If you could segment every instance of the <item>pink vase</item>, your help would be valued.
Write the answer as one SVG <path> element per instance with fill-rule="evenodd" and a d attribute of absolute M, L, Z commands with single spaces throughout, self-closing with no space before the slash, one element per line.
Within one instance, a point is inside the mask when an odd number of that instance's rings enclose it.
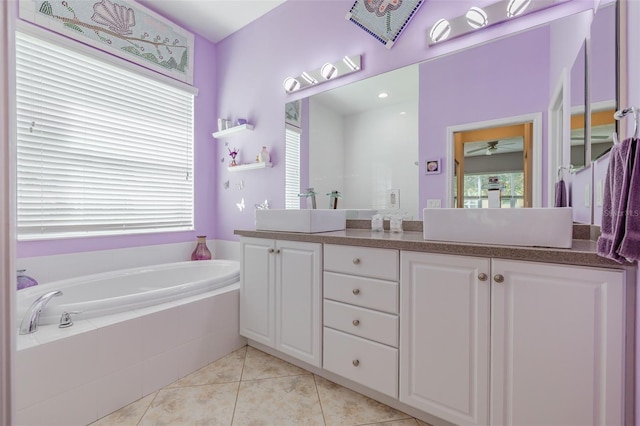
<path fill-rule="evenodd" d="M 206 244 L 206 236 L 197 236 L 197 244 L 191 256 L 191 261 L 204 260 L 208 260 L 212 259 L 212 254 L 208 248 Z"/>

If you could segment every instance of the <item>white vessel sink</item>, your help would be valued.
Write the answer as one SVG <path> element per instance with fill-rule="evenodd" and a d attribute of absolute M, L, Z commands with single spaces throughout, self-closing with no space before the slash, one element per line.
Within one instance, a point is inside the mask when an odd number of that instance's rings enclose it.
<path fill-rule="evenodd" d="M 343 230 L 346 228 L 346 210 L 321 209 L 299 210 L 255 210 L 256 230 L 281 231 L 307 233 L 313 233 Z"/>
<path fill-rule="evenodd" d="M 572 208 L 530 208 L 508 209 L 495 208 L 473 209 L 454 208 L 438 209 L 423 209 L 423 235 L 425 240 L 494 244 L 520 246 L 530 246 L 564 248 L 570 248 L 572 244 L 573 221 Z"/>

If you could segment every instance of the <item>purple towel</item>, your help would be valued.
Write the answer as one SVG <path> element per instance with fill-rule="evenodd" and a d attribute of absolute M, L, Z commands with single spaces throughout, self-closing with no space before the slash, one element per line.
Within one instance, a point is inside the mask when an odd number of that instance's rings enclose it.
<path fill-rule="evenodd" d="M 631 183 L 631 175 L 634 159 L 630 155 L 636 151 L 632 148 L 636 145 L 631 139 L 626 139 L 611 149 L 609 165 L 605 179 L 603 199 L 603 211 L 601 229 L 601 234 L 597 242 L 597 251 L 599 255 L 621 263 L 625 260 L 618 250 L 625 237 L 627 206 L 629 198 L 629 190 Z M 638 200 L 638 194 L 634 194 L 634 199 Z M 640 175 L 636 175 L 636 180 L 640 179 Z"/>
<path fill-rule="evenodd" d="M 555 202 L 554 207 L 567 207 L 566 185 L 563 179 L 560 179 L 555 186 Z"/>
<path fill-rule="evenodd" d="M 630 152 L 631 161 L 630 165 L 631 169 L 626 209 L 624 235 L 618 249 L 618 254 L 629 261 L 640 260 L 640 150 L 637 145 L 637 139 L 632 145 Z"/>

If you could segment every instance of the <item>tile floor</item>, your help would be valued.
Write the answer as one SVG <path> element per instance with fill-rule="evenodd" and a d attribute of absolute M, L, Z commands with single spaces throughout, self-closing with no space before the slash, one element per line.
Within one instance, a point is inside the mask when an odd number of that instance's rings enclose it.
<path fill-rule="evenodd" d="M 246 346 L 217 361 L 93 423 L 92 426 L 163 425 L 180 426 L 185 425 L 261 425 L 265 426 L 308 425 L 328 425 L 428 426 L 427 424 L 412 417 L 251 347 Z"/>

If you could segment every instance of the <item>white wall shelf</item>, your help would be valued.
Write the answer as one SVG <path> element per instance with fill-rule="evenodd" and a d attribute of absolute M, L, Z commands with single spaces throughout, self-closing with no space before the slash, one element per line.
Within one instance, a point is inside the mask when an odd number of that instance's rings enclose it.
<path fill-rule="evenodd" d="M 212 137 L 219 139 L 228 137 L 240 132 L 247 131 L 253 131 L 254 127 L 253 125 L 247 123 L 247 124 L 238 125 L 227 129 L 212 133 Z"/>
<path fill-rule="evenodd" d="M 260 169 L 269 167 L 270 168 L 272 167 L 272 163 L 268 162 L 270 163 L 258 162 L 260 163 L 255 163 L 241 164 L 236 166 L 232 166 L 227 168 L 229 172 L 236 172 L 256 169 Z"/>

